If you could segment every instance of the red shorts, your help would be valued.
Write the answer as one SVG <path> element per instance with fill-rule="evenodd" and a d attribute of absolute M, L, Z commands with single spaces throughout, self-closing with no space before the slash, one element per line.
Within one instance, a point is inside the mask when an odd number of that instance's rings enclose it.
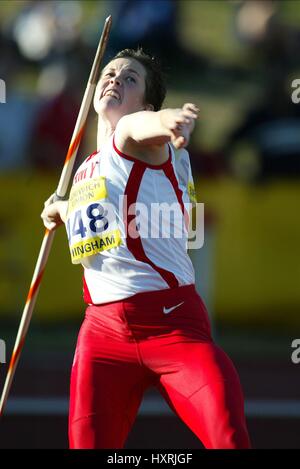
<path fill-rule="evenodd" d="M 88 307 L 79 335 L 72 369 L 69 422 L 69 432 L 70 448 L 122 448 L 135 419 L 145 390 L 151 386 L 156 386 L 174 411 L 198 437 L 206 448 L 249 448 L 250 444 L 244 417 L 244 401 L 238 375 L 230 359 L 212 340 L 208 315 L 204 304 L 194 287 L 190 285 L 173 289 L 138 294 L 125 300 L 102 305 Z"/>

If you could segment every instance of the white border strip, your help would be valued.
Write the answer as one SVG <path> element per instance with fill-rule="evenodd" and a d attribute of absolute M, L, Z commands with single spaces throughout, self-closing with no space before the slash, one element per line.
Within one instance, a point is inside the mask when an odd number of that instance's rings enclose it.
<path fill-rule="evenodd" d="M 67 415 L 69 402 L 67 397 L 50 398 L 46 397 L 15 397 L 9 399 L 6 407 L 5 414 L 10 415 Z M 249 399 L 245 401 L 245 412 L 247 417 L 264 418 L 300 418 L 300 400 L 292 400 L 284 399 L 280 400 L 260 399 Z M 139 410 L 139 415 L 144 416 L 159 416 L 174 415 L 165 401 L 157 397 L 145 397 Z"/>

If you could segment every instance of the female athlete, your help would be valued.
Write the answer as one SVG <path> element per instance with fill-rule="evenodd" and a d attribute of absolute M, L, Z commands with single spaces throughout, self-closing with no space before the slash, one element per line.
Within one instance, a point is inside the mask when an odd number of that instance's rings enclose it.
<path fill-rule="evenodd" d="M 186 149 L 199 109 L 189 102 L 177 109 L 160 109 L 166 93 L 161 71 L 156 61 L 141 50 L 126 49 L 118 53 L 103 69 L 94 97 L 94 107 L 98 117 L 97 150 L 85 160 L 76 172 L 68 201 L 47 201 L 41 216 L 47 229 L 54 229 L 62 223 L 66 224 L 72 261 L 83 265 L 84 299 L 88 306 L 78 338 L 71 375 L 69 423 L 70 448 L 123 448 L 146 389 L 155 385 L 170 406 L 207 448 L 249 448 L 250 444 L 244 416 L 244 401 L 238 375 L 230 359 L 213 341 L 206 307 L 195 289 L 193 267 L 187 252 L 188 222 L 187 204 L 193 199 L 193 181 L 188 153 Z M 170 215 L 170 206 L 175 212 Z"/>

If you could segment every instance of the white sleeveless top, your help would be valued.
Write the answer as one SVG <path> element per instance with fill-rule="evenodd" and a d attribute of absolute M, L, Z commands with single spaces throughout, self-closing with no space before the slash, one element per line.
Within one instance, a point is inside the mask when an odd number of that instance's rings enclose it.
<path fill-rule="evenodd" d="M 187 252 L 188 224 L 190 203 L 196 201 L 188 151 L 184 150 L 176 151 L 169 144 L 169 159 L 161 165 L 151 165 L 124 154 L 117 149 L 112 136 L 103 148 L 89 156 L 76 171 L 69 199 L 67 219 L 66 223 L 72 262 L 82 264 L 84 268 L 84 299 L 89 304 L 98 304 L 120 300 L 141 292 L 166 289 L 194 283 L 194 270 Z"/>

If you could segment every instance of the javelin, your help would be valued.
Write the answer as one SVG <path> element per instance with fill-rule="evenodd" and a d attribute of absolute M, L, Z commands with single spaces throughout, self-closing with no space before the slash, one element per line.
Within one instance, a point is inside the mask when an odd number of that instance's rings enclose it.
<path fill-rule="evenodd" d="M 71 178 L 78 148 L 81 140 L 97 82 L 101 63 L 106 47 L 112 22 L 111 15 L 106 18 L 102 33 L 83 98 L 65 161 L 55 195 L 57 200 L 65 198 Z M 0 418 L 3 413 L 16 369 L 23 347 L 37 297 L 39 289 L 51 247 L 55 232 L 46 229 L 35 268 L 22 316 L 17 336 L 11 358 L 7 374 L 0 401 Z"/>

